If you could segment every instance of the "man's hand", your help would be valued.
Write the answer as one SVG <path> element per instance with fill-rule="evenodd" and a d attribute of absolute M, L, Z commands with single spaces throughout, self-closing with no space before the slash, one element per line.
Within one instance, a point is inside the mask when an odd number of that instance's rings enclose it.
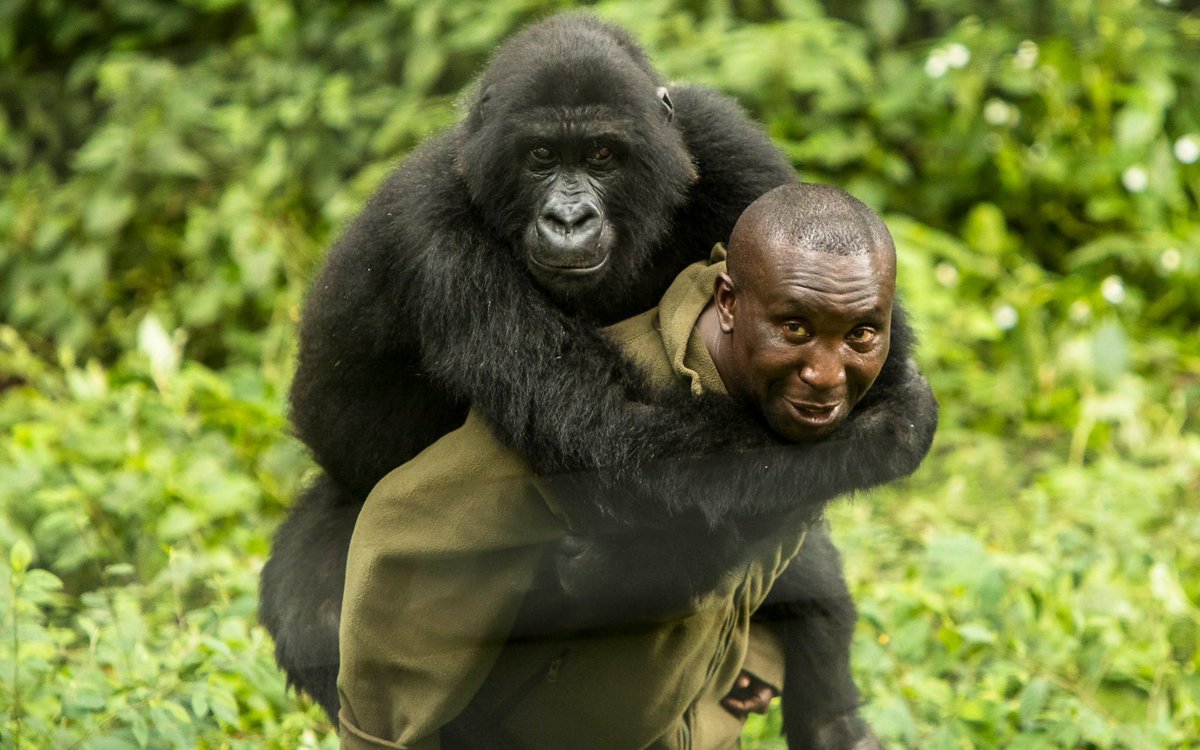
<path fill-rule="evenodd" d="M 720 701 L 722 706 L 740 720 L 744 720 L 749 713 L 767 714 L 771 700 L 777 695 L 776 689 L 748 671 L 742 670 L 729 694 Z"/>

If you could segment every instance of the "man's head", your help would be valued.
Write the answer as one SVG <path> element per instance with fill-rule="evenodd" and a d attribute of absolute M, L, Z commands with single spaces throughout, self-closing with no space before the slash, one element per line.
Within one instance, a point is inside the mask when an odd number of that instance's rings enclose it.
<path fill-rule="evenodd" d="M 748 207 L 736 224 L 728 246 L 728 273 L 718 276 L 713 297 L 720 331 L 712 348 L 715 363 L 730 393 L 759 409 L 774 432 L 791 441 L 810 441 L 826 436 L 842 423 L 874 382 L 888 356 L 895 281 L 895 252 L 892 238 L 882 221 L 870 208 L 843 191 L 824 185 L 790 184 L 771 190 Z"/>

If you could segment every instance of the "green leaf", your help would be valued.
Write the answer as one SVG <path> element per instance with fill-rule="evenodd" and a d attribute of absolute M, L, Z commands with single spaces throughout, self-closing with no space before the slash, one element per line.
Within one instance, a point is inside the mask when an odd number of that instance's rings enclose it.
<path fill-rule="evenodd" d="M 197 719 L 203 718 L 209 714 L 208 691 L 206 684 L 199 684 L 192 690 L 191 701 L 191 708 L 194 715 Z"/>
<path fill-rule="evenodd" d="M 129 711 L 125 713 L 126 719 L 137 743 L 137 747 L 146 748 L 149 746 L 150 729 L 146 720 L 140 711 Z"/>
<path fill-rule="evenodd" d="M 966 642 L 974 644 L 990 644 L 995 643 L 997 639 L 996 634 L 993 630 L 981 624 L 966 624 L 958 627 L 958 632 Z"/>
<path fill-rule="evenodd" d="M 1131 106 L 1122 111 L 1116 118 L 1116 141 L 1122 148 L 1132 151 L 1147 146 L 1161 130 L 1162 123 L 1160 113 L 1136 108 Z"/>
<path fill-rule="evenodd" d="M 864 9 L 865 17 L 868 25 L 876 37 L 882 42 L 890 44 L 897 38 L 907 20 L 907 8 L 901 0 L 869 0 Z"/>
<path fill-rule="evenodd" d="M 11 570 L 15 573 L 22 573 L 27 570 L 33 558 L 33 554 L 31 548 L 24 539 L 20 539 L 15 543 L 10 551 L 10 562 Z"/>
<path fill-rule="evenodd" d="M 1092 349 L 1093 370 L 1097 384 L 1104 388 L 1110 388 L 1117 383 L 1130 367 L 1131 351 L 1129 339 L 1122 325 L 1113 318 L 1103 323 L 1093 336 Z"/>
<path fill-rule="evenodd" d="M 967 721 L 976 722 L 984 722 L 989 716 L 988 704 L 983 700 L 976 698 L 971 698 L 963 702 L 958 711 L 958 716 Z"/>
<path fill-rule="evenodd" d="M 1200 643 L 1200 627 L 1191 615 L 1182 614 L 1173 617 L 1168 630 L 1167 637 L 1173 659 L 1182 666 L 1188 664 L 1197 653 L 1198 643 Z"/>
<path fill-rule="evenodd" d="M 99 239 L 106 239 L 111 237 L 124 227 L 133 215 L 136 205 L 134 196 L 126 194 L 113 194 L 106 191 L 97 193 L 89 203 L 84 213 L 84 229 L 90 236 Z"/>
<path fill-rule="evenodd" d="M 999 207 L 990 203 L 981 203 L 972 208 L 963 231 L 963 236 L 972 247 L 990 255 L 1000 255 L 1009 247 L 1009 240 L 1005 218 Z"/>
<path fill-rule="evenodd" d="M 1023 729 L 1030 729 L 1034 727 L 1042 711 L 1046 705 L 1050 691 L 1050 683 L 1040 676 L 1030 681 L 1022 691 L 1018 711 L 1018 718 L 1020 725 Z"/>

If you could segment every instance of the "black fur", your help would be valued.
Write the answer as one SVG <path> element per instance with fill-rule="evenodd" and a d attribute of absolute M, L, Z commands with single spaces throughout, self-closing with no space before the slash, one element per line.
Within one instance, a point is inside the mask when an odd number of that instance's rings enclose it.
<path fill-rule="evenodd" d="M 828 534 L 827 524 L 821 523 L 812 528 L 798 554 L 774 585 L 766 601 L 756 613 L 756 621 L 768 623 L 785 645 L 785 678 L 783 708 L 784 727 L 790 748 L 852 748 L 866 750 L 877 747 L 872 733 L 857 715 L 859 695 L 851 673 L 848 656 L 858 613 L 841 572 L 841 559 Z M 825 571 L 820 575 L 813 575 L 811 571 Z"/>
<path fill-rule="evenodd" d="M 585 15 L 567 14 L 533 26 L 504 44 L 483 73 L 463 122 L 412 152 L 336 242 L 310 293 L 301 325 L 298 368 L 291 394 L 291 420 L 325 472 L 278 531 L 272 556 L 263 572 L 261 612 L 288 677 L 336 717 L 337 622 L 318 617 L 339 607 L 349 529 L 367 492 L 383 475 L 462 422 L 467 404 L 475 404 L 539 473 L 569 477 L 578 484 L 580 510 L 623 525 L 664 524 L 683 515 L 714 529 L 748 514 L 780 512 L 804 500 L 814 517 L 831 497 L 887 482 L 914 470 L 928 449 L 936 422 L 936 404 L 923 379 L 907 363 L 909 333 L 901 315 L 893 322 L 893 351 L 876 385 L 835 440 L 804 447 L 780 446 L 757 421 L 726 399 L 654 393 L 595 328 L 649 308 L 684 264 L 705 257 L 714 241 L 726 239 L 740 213 L 755 197 L 795 177 L 785 159 L 729 98 L 696 86 L 671 86 L 665 104 L 659 78 L 628 33 Z M 564 120 L 598 122 L 615 130 L 628 147 L 610 180 L 594 190 L 615 237 L 606 271 L 583 280 L 542 277 L 529 271 L 530 225 L 539 212 L 537 187 L 523 172 L 514 131 Z M 750 451 L 741 471 L 713 472 L 711 456 Z M 816 567 L 811 576 L 840 578 L 840 571 Z"/>
<path fill-rule="evenodd" d="M 339 503 L 329 502 L 333 498 L 343 500 L 340 489 L 326 476 L 321 478 L 295 506 L 287 522 L 275 536 L 271 557 L 264 571 L 260 597 L 260 619 L 276 641 L 276 657 L 287 673 L 288 681 L 309 693 L 336 720 L 336 708 L 339 702 L 336 687 L 339 660 L 337 635 L 348 550 L 359 506 L 346 499 Z"/>

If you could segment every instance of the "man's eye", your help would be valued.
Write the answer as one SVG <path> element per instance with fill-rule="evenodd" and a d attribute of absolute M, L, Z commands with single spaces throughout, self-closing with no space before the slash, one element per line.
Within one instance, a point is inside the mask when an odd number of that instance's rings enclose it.
<path fill-rule="evenodd" d="M 536 146 L 531 150 L 530 154 L 535 161 L 542 163 L 547 163 L 553 160 L 554 156 L 553 152 L 548 148 L 544 146 Z"/>
<path fill-rule="evenodd" d="M 784 324 L 784 329 L 789 335 L 798 336 L 804 336 L 808 334 L 808 332 L 804 324 L 796 321 L 790 321 Z"/>
<path fill-rule="evenodd" d="M 873 328 L 867 327 L 859 327 L 850 332 L 846 339 L 852 343 L 868 343 L 874 340 L 876 336 L 876 332 Z"/>
<path fill-rule="evenodd" d="M 598 146 L 591 151 L 588 158 L 589 162 L 593 164 L 603 164 L 607 162 L 612 158 L 612 150 L 606 146 Z"/>

